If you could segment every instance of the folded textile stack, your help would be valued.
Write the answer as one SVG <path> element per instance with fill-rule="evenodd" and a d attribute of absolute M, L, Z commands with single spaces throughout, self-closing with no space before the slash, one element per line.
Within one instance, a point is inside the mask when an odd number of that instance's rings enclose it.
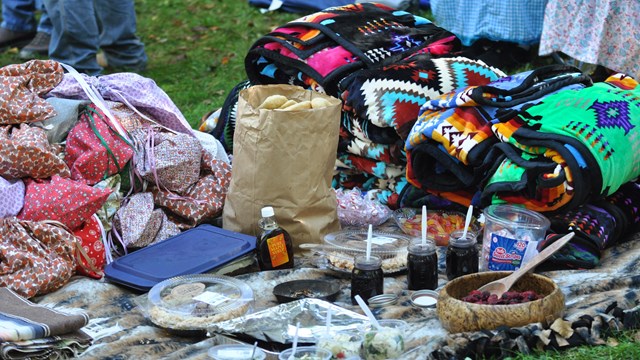
<path fill-rule="evenodd" d="M 0 328 L 0 358 L 5 359 L 35 359 L 68 358 L 77 356 L 91 344 L 91 337 L 79 329 L 88 324 L 89 318 L 85 312 L 55 309 L 32 303 L 7 288 L 0 287 L 0 319 L 2 324 Z"/>
<path fill-rule="evenodd" d="M 485 86 L 470 86 L 426 102 L 406 141 L 407 159 L 407 178 L 413 185 L 457 202 L 468 204 L 474 196 L 478 196 L 484 190 L 481 207 L 488 205 L 492 197 L 487 193 L 493 188 L 486 185 L 492 175 L 499 176 L 503 169 L 495 170 L 514 147 L 507 142 L 509 120 L 555 93 L 564 92 L 571 93 L 591 85 L 591 80 L 573 67 L 561 65 L 552 65 L 499 79 Z M 553 170 L 557 166 L 549 161 L 531 162 L 537 166 L 529 175 L 531 179 L 542 180 L 536 176 L 543 170 Z M 527 177 L 509 185 L 514 189 L 518 186 L 526 189 Z M 551 202 L 547 202 L 542 206 L 531 207 L 535 210 L 548 211 L 559 207 L 551 208 Z M 496 131 L 501 126 L 503 133 Z"/>
<path fill-rule="evenodd" d="M 211 221 L 221 213 L 230 178 L 229 160 L 218 141 L 211 136 L 193 131 L 173 102 L 153 81 L 133 73 L 120 73 L 97 78 L 79 74 L 74 69 L 53 61 L 32 60 L 27 63 L 0 67 L 0 194 L 0 286 L 5 286 L 28 298 L 54 291 L 63 286 L 74 273 L 101 279 L 103 266 L 112 260 L 112 256 L 162 240 L 202 223 Z"/>

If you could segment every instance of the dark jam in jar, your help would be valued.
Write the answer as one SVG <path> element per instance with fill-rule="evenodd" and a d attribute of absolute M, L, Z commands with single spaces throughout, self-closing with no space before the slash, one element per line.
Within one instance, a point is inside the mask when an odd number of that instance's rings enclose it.
<path fill-rule="evenodd" d="M 407 281 L 409 290 L 420 290 L 427 289 L 432 290 L 436 289 L 438 284 L 437 259 L 435 243 L 428 241 L 424 244 L 419 240 L 410 245 L 408 249 L 407 264 Z"/>
<path fill-rule="evenodd" d="M 368 260 L 365 256 L 359 256 L 355 258 L 355 262 L 351 278 L 351 300 L 353 305 L 358 304 L 354 296 L 359 295 L 368 305 L 368 299 L 377 295 L 383 294 L 383 272 L 381 266 L 381 258 L 374 256 L 370 256 Z"/>
<path fill-rule="evenodd" d="M 476 244 L 476 234 L 472 232 L 467 232 L 467 237 L 462 237 L 464 231 L 455 231 L 451 234 L 446 254 L 446 270 L 447 278 L 451 280 L 460 276 L 478 272 L 479 260 L 479 253 Z"/>

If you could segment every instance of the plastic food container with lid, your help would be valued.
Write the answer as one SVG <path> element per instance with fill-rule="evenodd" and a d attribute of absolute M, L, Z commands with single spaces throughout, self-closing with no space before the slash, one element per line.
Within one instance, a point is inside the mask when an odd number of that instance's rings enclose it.
<path fill-rule="evenodd" d="M 152 287 L 148 294 L 148 316 L 153 323 L 166 329 L 180 331 L 203 331 L 212 324 L 244 315 L 251 310 L 254 300 L 253 290 L 246 283 L 231 277 L 220 275 L 202 274 L 204 275 L 188 275 L 171 278 L 161 282 Z"/>

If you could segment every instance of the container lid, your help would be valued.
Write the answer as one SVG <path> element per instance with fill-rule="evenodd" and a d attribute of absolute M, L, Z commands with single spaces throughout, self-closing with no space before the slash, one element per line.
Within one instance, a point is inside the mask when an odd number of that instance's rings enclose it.
<path fill-rule="evenodd" d="M 218 360 L 262 360 L 266 358 L 266 354 L 260 347 L 256 347 L 254 353 L 254 346 L 250 345 L 236 344 L 224 344 L 215 346 L 209 349 L 208 354 L 211 358 Z"/>
<path fill-rule="evenodd" d="M 454 247 L 465 248 L 475 246 L 477 243 L 477 235 L 473 232 L 468 231 L 465 237 L 463 237 L 465 231 L 461 230 L 456 230 L 450 234 L 449 245 Z"/>
<path fill-rule="evenodd" d="M 486 219 L 485 223 L 492 222 L 499 224 L 503 227 L 508 228 L 523 228 L 533 230 L 545 230 L 549 228 L 550 224 L 550 220 L 540 213 L 523 207 L 509 204 L 501 204 L 499 205 L 491 205 L 484 209 L 483 213 Z"/>
<path fill-rule="evenodd" d="M 412 305 L 423 308 L 428 308 L 435 307 L 437 303 L 438 299 L 438 292 L 431 290 L 418 290 L 411 294 L 410 298 Z"/>
<path fill-rule="evenodd" d="M 368 299 L 368 305 L 371 307 L 382 307 L 391 305 L 396 304 L 399 298 L 400 297 L 396 294 L 381 294 L 372 297 Z"/>
<path fill-rule="evenodd" d="M 344 231 L 333 232 L 326 235 L 324 239 L 326 244 L 330 245 L 330 250 L 344 253 L 353 256 L 366 254 L 366 249 L 368 230 L 342 230 Z M 410 242 L 410 238 L 404 235 L 373 231 L 372 236 L 371 254 L 383 258 L 393 257 L 399 254 L 406 254 L 408 246 Z"/>
<path fill-rule="evenodd" d="M 274 211 L 273 207 L 269 206 L 268 206 L 261 208 L 261 216 L 264 217 L 270 217 L 274 216 Z"/>
<path fill-rule="evenodd" d="M 421 239 L 414 239 L 408 249 L 410 254 L 419 255 L 428 255 L 432 254 L 436 252 L 436 246 L 434 242 L 428 239 L 423 245 Z"/>
<path fill-rule="evenodd" d="M 161 327 L 179 330 L 187 330 L 204 329 L 214 323 L 237 317 L 245 314 L 253 301 L 253 291 L 246 283 L 237 279 L 222 275 L 204 274 L 200 275 L 188 275 L 167 279 L 153 286 L 148 295 L 150 320 Z"/>
<path fill-rule="evenodd" d="M 381 269 L 382 261 L 379 257 L 371 255 L 367 260 L 366 254 L 364 255 L 360 255 L 355 257 L 354 262 L 355 268 L 362 270 L 374 270 Z"/>
<path fill-rule="evenodd" d="M 116 259 L 105 267 L 105 279 L 139 290 L 147 291 L 159 282 L 176 276 L 188 274 L 198 274 L 208 272 L 248 253 L 255 249 L 255 237 L 223 229 L 207 224 L 203 224 L 156 244 L 151 245 Z"/>

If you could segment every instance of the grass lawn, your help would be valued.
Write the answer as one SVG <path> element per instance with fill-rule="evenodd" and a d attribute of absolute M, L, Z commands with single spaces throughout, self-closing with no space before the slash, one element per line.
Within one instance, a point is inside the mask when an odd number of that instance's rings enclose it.
<path fill-rule="evenodd" d="M 257 9 L 249 6 L 247 0 L 136 0 L 138 19 L 138 32 L 145 45 L 150 61 L 147 70 L 143 75 L 154 80 L 173 100 L 194 128 L 204 115 L 221 106 L 229 90 L 235 85 L 246 78 L 244 67 L 244 56 L 253 42 L 276 26 L 301 16 L 296 14 L 282 13 L 261 14 Z M 623 333 L 615 342 L 617 346 L 583 347 L 560 353 L 540 353 L 533 356 L 514 355 L 513 359 L 640 359 L 640 347 L 637 342 L 638 336 L 634 333 Z M 0 54 L 0 66 L 21 62 L 17 56 L 18 49 L 13 48 Z M 428 13 L 420 14 L 429 17 Z"/>

